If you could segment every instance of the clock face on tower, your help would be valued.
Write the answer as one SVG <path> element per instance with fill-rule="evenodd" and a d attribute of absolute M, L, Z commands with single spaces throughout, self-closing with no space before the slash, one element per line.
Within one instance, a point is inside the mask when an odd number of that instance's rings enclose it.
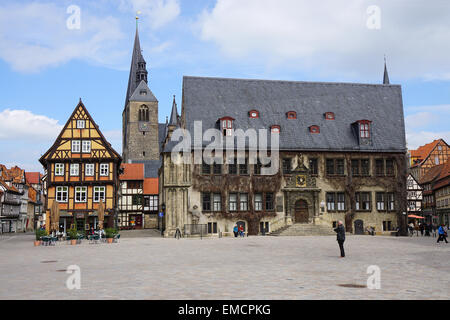
<path fill-rule="evenodd" d="M 296 186 L 299 187 L 306 187 L 306 176 L 304 175 L 297 175 L 296 178 Z"/>
<path fill-rule="evenodd" d="M 140 121 L 139 124 L 139 131 L 143 132 L 147 132 L 150 131 L 150 127 L 149 122 Z"/>

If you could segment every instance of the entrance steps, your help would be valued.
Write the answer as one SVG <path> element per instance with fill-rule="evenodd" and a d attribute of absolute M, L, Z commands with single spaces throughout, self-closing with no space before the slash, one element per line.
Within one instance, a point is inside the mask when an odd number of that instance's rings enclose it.
<path fill-rule="evenodd" d="M 272 236 L 327 236 L 336 235 L 332 227 L 325 226 L 321 225 L 305 224 L 292 224 L 294 225 L 284 227 L 270 234 Z"/>

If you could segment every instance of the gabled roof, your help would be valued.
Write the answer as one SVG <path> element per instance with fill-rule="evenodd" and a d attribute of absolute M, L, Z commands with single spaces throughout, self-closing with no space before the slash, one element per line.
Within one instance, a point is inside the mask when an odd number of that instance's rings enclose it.
<path fill-rule="evenodd" d="M 158 102 L 158 101 L 148 86 L 146 82 L 142 80 L 139 85 L 134 91 L 132 95 L 129 99 L 129 101 L 150 102 Z M 141 91 L 146 91 L 146 94 L 144 95 L 141 94 Z"/>
<path fill-rule="evenodd" d="M 27 183 L 32 184 L 40 184 L 42 178 L 42 174 L 39 172 L 26 172 L 25 174 Z"/>
<path fill-rule="evenodd" d="M 134 163 L 132 164 L 125 163 L 120 166 L 123 170 L 123 172 L 119 177 L 120 180 L 144 180 L 144 166 L 145 165 L 141 164 Z"/>
<path fill-rule="evenodd" d="M 17 194 L 21 194 L 21 193 L 18 189 L 11 185 L 11 186 L 6 183 L 3 179 L 0 179 L 0 184 L 7 190 L 5 191 L 12 192 Z"/>
<path fill-rule="evenodd" d="M 440 164 L 442 165 L 439 165 L 429 168 L 423 177 L 421 178 L 420 183 L 421 185 L 430 183 L 436 180 L 440 174 L 444 166 L 444 164 Z"/>
<path fill-rule="evenodd" d="M 67 129 L 71 121 L 79 109 L 82 108 L 84 112 L 89 119 L 97 130 L 101 140 L 104 144 L 104 146 L 107 150 L 111 152 L 111 155 L 113 155 L 121 161 L 122 158 L 118 152 L 114 150 L 112 146 L 106 139 L 103 134 L 83 103 L 80 97 L 80 100 L 78 104 L 67 121 L 51 148 L 49 148 L 45 154 L 40 157 L 39 162 L 45 167 L 45 161 L 47 157 L 51 153 L 55 152 L 61 141 L 63 134 Z"/>
<path fill-rule="evenodd" d="M 411 167 L 415 167 L 419 165 L 427 159 L 434 150 L 439 143 L 442 142 L 446 144 L 446 142 L 442 139 L 437 139 L 432 142 L 418 148 L 418 149 L 414 150 L 410 150 L 411 157 L 417 158 L 421 161 L 417 163 Z"/>
<path fill-rule="evenodd" d="M 210 128 L 217 128 L 216 121 L 226 115 L 235 118 L 234 129 L 269 129 L 272 124 L 281 125 L 280 150 L 313 150 L 387 152 L 406 152 L 405 130 L 401 86 L 397 85 L 309 82 L 213 78 L 184 76 L 183 81 L 183 119 L 187 130 L 192 133 L 194 121 L 202 121 L 203 132 Z M 360 144 L 350 124 L 362 119 L 371 120 L 371 144 Z M 312 125 L 318 125 L 321 129 L 321 134 L 310 134 L 308 128 Z M 247 112 L 251 110 L 258 110 L 261 116 L 257 119 L 250 119 Z M 288 111 L 297 111 L 297 120 L 292 120 L 285 118 Z M 322 116 L 326 112 L 334 112 L 335 121 L 328 121 Z M 171 148 L 166 146 L 165 151 Z M 203 146 L 208 144 L 204 141 Z"/>

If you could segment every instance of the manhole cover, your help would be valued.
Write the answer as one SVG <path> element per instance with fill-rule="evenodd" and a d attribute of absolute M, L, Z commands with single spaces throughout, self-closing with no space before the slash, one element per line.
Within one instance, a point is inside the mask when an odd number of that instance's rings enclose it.
<path fill-rule="evenodd" d="M 352 284 L 339 284 L 338 286 L 342 287 L 351 288 L 366 288 L 368 287 L 364 285 Z"/>
<path fill-rule="evenodd" d="M 41 263 L 55 263 L 58 261 L 54 260 L 51 260 L 47 261 L 41 261 Z"/>

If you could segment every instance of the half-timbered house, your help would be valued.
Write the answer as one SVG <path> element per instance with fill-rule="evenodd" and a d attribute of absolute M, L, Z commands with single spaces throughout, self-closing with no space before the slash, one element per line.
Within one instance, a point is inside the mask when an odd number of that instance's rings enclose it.
<path fill-rule="evenodd" d="M 104 202 L 105 208 L 105 216 L 104 227 L 115 227 L 115 211 L 117 207 L 117 193 L 119 185 L 118 175 L 122 158 L 112 147 L 106 139 L 80 99 L 80 101 L 51 148 L 39 159 L 46 172 L 46 196 L 45 206 L 47 220 L 46 225 L 49 229 L 50 208 L 55 200 L 59 203 L 60 213 L 60 231 L 65 231 L 73 225 L 80 231 L 97 227 L 98 207 L 100 202 Z"/>
<path fill-rule="evenodd" d="M 442 139 L 437 139 L 430 143 L 420 147 L 418 149 L 410 151 L 411 166 L 410 170 L 415 179 L 419 181 L 421 180 L 430 168 L 440 165 L 448 161 L 450 157 L 450 148 L 448 144 Z"/>
<path fill-rule="evenodd" d="M 421 213 L 422 202 L 423 194 L 423 189 L 419 184 L 412 174 L 409 174 L 407 178 L 407 210 L 408 214 L 416 215 L 420 215 Z"/>

